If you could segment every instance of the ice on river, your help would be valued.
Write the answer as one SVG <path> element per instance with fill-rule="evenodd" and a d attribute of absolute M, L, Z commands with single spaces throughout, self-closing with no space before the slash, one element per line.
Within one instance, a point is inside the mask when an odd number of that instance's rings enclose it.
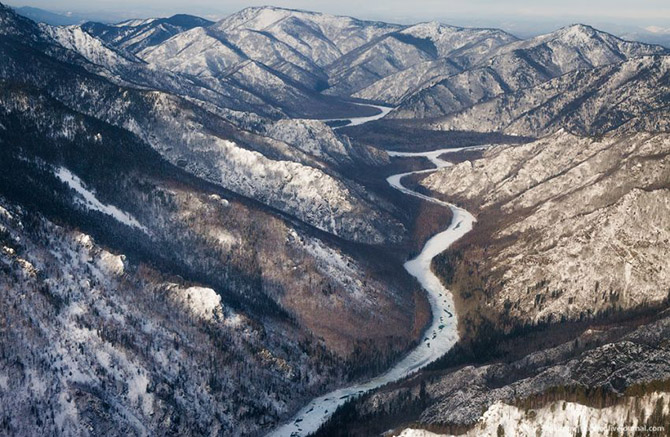
<path fill-rule="evenodd" d="M 430 267 L 432 259 L 471 230 L 476 220 L 469 212 L 456 206 L 411 190 L 401 184 L 402 177 L 415 173 L 431 172 L 452 164 L 439 158 L 442 154 L 457 152 L 465 148 L 453 148 L 420 153 L 398 152 L 387 152 L 391 157 L 424 157 L 430 160 L 437 168 L 400 174 L 389 177 L 387 181 L 393 187 L 407 194 L 450 208 L 453 214 L 453 218 L 447 229 L 435 235 L 428 240 L 418 256 L 404 264 L 405 269 L 418 280 L 427 293 L 433 316 L 430 327 L 426 330 L 420 344 L 387 372 L 366 382 L 339 389 L 315 399 L 297 413 L 292 420 L 270 433 L 269 436 L 306 436 L 316 431 L 332 414 L 338 407 L 346 402 L 350 397 L 359 395 L 391 382 L 396 381 L 413 373 L 439 358 L 451 349 L 457 340 L 457 318 L 453 308 L 453 302 L 451 294 L 433 273 Z"/>

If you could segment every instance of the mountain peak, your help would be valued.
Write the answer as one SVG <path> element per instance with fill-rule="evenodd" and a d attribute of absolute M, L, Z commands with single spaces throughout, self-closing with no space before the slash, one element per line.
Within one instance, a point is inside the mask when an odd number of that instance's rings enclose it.
<path fill-rule="evenodd" d="M 429 21 L 427 22 L 423 22 L 416 24 L 410 26 L 403 30 L 403 32 L 410 32 L 414 30 L 420 30 L 426 32 L 438 33 L 444 29 L 448 29 L 452 30 L 454 29 L 458 29 L 457 27 L 446 25 L 441 23 L 437 21 Z"/>
<path fill-rule="evenodd" d="M 590 39 L 597 35 L 610 35 L 598 30 L 588 25 L 577 23 L 562 28 L 555 32 L 555 34 L 565 38 Z"/>
<path fill-rule="evenodd" d="M 202 17 L 186 14 L 176 14 L 166 19 L 167 22 L 174 25 L 186 27 L 195 25 L 200 26 L 207 26 L 215 23 Z"/>

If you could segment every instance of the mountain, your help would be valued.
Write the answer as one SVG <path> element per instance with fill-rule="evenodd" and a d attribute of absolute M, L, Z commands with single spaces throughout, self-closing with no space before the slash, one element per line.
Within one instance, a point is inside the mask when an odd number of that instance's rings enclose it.
<path fill-rule="evenodd" d="M 483 60 L 474 68 L 437 81 L 406 98 L 391 116 L 402 118 L 431 118 L 446 115 L 500 95 L 538 85 L 551 79 L 576 70 L 583 70 L 620 62 L 640 56 L 668 53 L 664 47 L 625 41 L 585 25 L 574 25 L 549 34 L 505 45 L 494 51 L 491 56 Z"/>
<path fill-rule="evenodd" d="M 497 47 L 516 40 L 516 38 L 502 31 L 486 29 L 469 29 L 447 26 L 432 22 L 411 26 L 384 36 L 344 56 L 328 66 L 330 81 L 329 93 L 336 94 L 349 95 L 368 87 L 385 78 L 402 71 L 412 71 L 414 66 L 421 65 L 443 58 L 448 62 L 442 74 L 454 71 L 461 71 Z M 361 93 L 359 96 L 376 100 L 385 100 L 374 94 Z"/>
<path fill-rule="evenodd" d="M 201 65 L 206 68 L 207 62 L 217 68 L 212 74 L 221 73 L 249 59 L 284 74 L 295 80 L 306 80 L 305 85 L 318 89 L 326 79 L 322 67 L 340 57 L 345 52 L 365 43 L 379 34 L 389 31 L 394 26 L 373 22 L 364 22 L 345 17 L 341 17 L 269 7 L 244 9 L 205 29 L 197 29 L 187 32 L 159 47 L 146 50 L 141 56 L 155 63 L 171 60 L 171 66 L 183 65 L 188 69 L 190 57 L 203 58 Z"/>
<path fill-rule="evenodd" d="M 670 426 L 668 412 L 668 248 L 670 125 L 668 119 L 670 54 L 662 47 L 628 42 L 580 24 L 525 41 L 495 29 L 465 29 L 438 23 L 398 25 L 275 7 L 250 7 L 215 23 L 192 16 L 61 26 L 37 23 L 0 4 L 0 332 L 0 435 L 264 435 L 286 425 L 300 435 L 323 424 L 319 435 L 425 435 L 429 432 L 471 435 L 551 434 L 554 426 L 570 426 L 569 434 L 593 434 L 612 425 Z"/>
<path fill-rule="evenodd" d="M 64 25 L 75 25 L 83 23 L 86 19 L 85 17 L 75 14 L 68 13 L 66 14 L 58 13 L 43 9 L 26 6 L 15 8 L 17 13 L 36 22 L 47 23 L 47 24 L 59 26 Z"/>
<path fill-rule="evenodd" d="M 667 131 L 670 125 L 667 111 L 670 98 L 669 78 L 670 56 L 647 56 L 605 66 L 600 68 L 573 72 L 536 86 L 513 93 L 504 94 L 447 117 L 444 121 L 436 121 L 435 126 L 441 129 L 458 129 L 484 131 L 497 131 L 523 135 L 542 136 L 563 128 L 582 135 L 599 135 L 618 128 L 635 131 Z"/>
<path fill-rule="evenodd" d="M 655 132 L 611 132 L 599 138 L 577 136 L 562 131 L 525 145 L 492 147 L 481 154 L 457 159 L 454 164 L 415 181 L 422 193 L 461 205 L 478 216 L 475 230 L 433 260 L 433 269 L 453 294 L 459 318 L 459 343 L 448 354 L 416 375 L 357 398 L 340 409 L 315 435 L 375 435 L 392 429 L 396 435 L 514 435 L 525 429 L 552 435 L 556 430 L 577 429 L 584 435 L 625 420 L 640 426 L 667 423 L 670 416 L 657 408 L 665 402 L 670 369 L 666 360 L 670 352 L 664 339 L 670 325 L 668 314 L 670 277 L 667 270 L 670 206 L 670 134 Z"/>
<path fill-rule="evenodd" d="M 114 71 L 124 67 L 128 67 L 134 63 L 139 63 L 141 60 L 131 55 L 108 46 L 100 40 L 88 34 L 80 26 L 59 26 L 41 25 L 40 27 L 44 34 L 56 41 L 62 46 L 80 54 L 88 61 L 94 64 L 105 68 L 111 71 Z"/>
<path fill-rule="evenodd" d="M 197 28 L 181 33 L 159 45 L 150 47 L 138 53 L 141 58 L 153 65 L 213 81 L 229 80 L 257 94 L 270 104 L 302 109 L 300 116 L 308 114 L 337 116 L 333 111 L 355 113 L 361 109 L 340 103 L 337 99 L 319 93 L 328 86 L 328 77 L 323 67 L 359 45 L 381 34 L 397 27 L 374 22 L 365 22 L 349 18 L 267 7 L 246 9 L 206 28 Z M 290 115 L 299 115 L 294 108 Z M 330 108 L 330 114 L 326 114 L 326 108 Z"/>
<path fill-rule="evenodd" d="M 217 28 L 226 33 L 244 35 L 250 32 L 264 34 L 274 40 L 281 41 L 321 67 L 328 65 L 343 55 L 385 34 L 402 28 L 402 26 L 374 21 L 364 21 L 349 17 L 331 15 L 312 12 L 273 7 L 251 7 L 243 10 L 224 19 L 217 24 Z"/>
<path fill-rule="evenodd" d="M 127 51 L 131 53 L 136 53 L 148 47 L 157 45 L 177 34 L 198 27 L 206 27 L 214 23 L 208 20 L 199 17 L 181 14 L 166 18 L 135 20 L 130 20 L 114 24 L 105 24 L 94 22 L 88 22 L 81 25 L 82 29 L 86 32 L 110 45 Z"/>
<path fill-rule="evenodd" d="M 268 137 L 240 128 L 226 119 L 233 112 L 193 99 L 159 90 L 124 86 L 118 74 L 131 74 L 120 66 L 144 63 L 74 28 L 41 27 L 0 5 L 2 65 L 0 69 L 0 133 L 2 173 L 0 185 L 0 288 L 6 293 L 0 304 L 5 322 L 12 320 L 12 330 L 2 329 L 2 402 L 14 412 L 1 425 L 4 434 L 30 434 L 36 426 L 50 433 L 202 433 L 215 428 L 223 434 L 261 434 L 296 410 L 305 399 L 350 379 L 375 372 L 409 347 L 422 323 L 409 282 L 378 244 L 403 238 L 403 230 L 391 205 L 380 217 L 377 205 L 385 203 L 337 171 L 336 163 L 352 159 L 346 146 L 333 137 L 325 143 L 339 153 L 323 154 L 332 164 L 320 160 L 313 143 L 304 143 L 304 151 L 274 137 L 303 144 L 305 133 L 333 132 L 321 122 L 275 125 L 274 120 L 239 116 L 237 123 L 256 121 Z M 381 229 L 368 228 L 367 219 L 376 216 Z"/>

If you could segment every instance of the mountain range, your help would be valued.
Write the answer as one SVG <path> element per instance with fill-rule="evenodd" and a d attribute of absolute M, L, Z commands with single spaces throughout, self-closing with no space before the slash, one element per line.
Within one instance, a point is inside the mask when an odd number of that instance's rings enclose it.
<path fill-rule="evenodd" d="M 454 296 L 459 341 L 449 353 L 414 375 L 352 398 L 319 432 L 323 435 L 372 435 L 392 430 L 402 436 L 431 431 L 451 433 L 514 428 L 494 414 L 544 408 L 566 421 L 582 416 L 562 401 L 617 411 L 592 426 L 610 423 L 622 408 L 639 423 L 668 423 L 667 407 L 649 415 L 667 390 L 668 257 L 668 151 L 670 147 L 670 52 L 662 46 L 628 41 L 579 23 L 525 41 L 501 30 L 457 27 L 435 22 L 401 25 L 274 7 L 249 7 L 217 22 L 187 15 L 113 23 L 39 24 L 0 4 L 0 317 L 0 429 L 3 434 L 126 435 L 262 435 L 285 423 L 312 399 L 337 388 L 378 376 L 423 341 L 432 319 L 430 299 L 402 265 L 452 220 L 450 209 L 396 191 L 386 183 L 389 175 L 431 169 L 421 156 L 401 157 L 388 151 L 418 152 L 463 146 L 481 146 L 432 159 L 450 160 L 442 169 L 406 175 L 401 181 L 423 195 L 464 206 L 478 219 L 473 230 L 433 261 L 432 268 Z"/>

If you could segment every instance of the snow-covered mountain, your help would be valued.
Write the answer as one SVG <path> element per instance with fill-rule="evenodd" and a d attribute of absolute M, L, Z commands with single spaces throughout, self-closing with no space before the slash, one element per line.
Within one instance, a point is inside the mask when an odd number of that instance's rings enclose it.
<path fill-rule="evenodd" d="M 225 118 L 233 113 L 191 97 L 120 85 L 130 78 L 110 77 L 108 73 L 127 74 L 120 64 L 139 64 L 133 57 L 74 29 L 44 27 L 18 17 L 3 6 L 0 12 L 2 24 L 0 82 L 0 282 L 2 314 L 14 325 L 10 332 L 2 328 L 0 378 L 2 404 L 14 413 L 2 423 L 2 434 L 31 434 L 36 427 L 47 433 L 199 434 L 212 429 L 226 435 L 262 433 L 292 413 L 304 400 L 353 377 L 373 372 L 413 343 L 415 299 L 402 289 L 410 283 L 373 244 L 402 238 L 402 227 L 389 206 L 337 171 L 338 162 L 352 160 L 348 146 L 321 122 L 285 120 L 281 125 L 258 116 L 237 116 L 237 124 L 250 123 L 268 136 L 242 129 Z M 318 148 L 313 136 L 324 136 L 324 149 Z M 8 363 L 6 351 L 16 350 Z M 18 320 L 32 320 L 29 327 Z"/>
<path fill-rule="evenodd" d="M 214 23 L 210 21 L 199 17 L 187 15 L 176 15 L 168 18 L 130 20 L 115 24 L 105 24 L 93 22 L 88 22 L 81 25 L 82 30 L 112 46 L 125 50 L 131 53 L 136 53 L 148 47 L 157 45 L 177 34 L 198 27 L 206 27 Z"/>
<path fill-rule="evenodd" d="M 141 63 L 140 59 L 126 52 L 114 49 L 103 42 L 102 40 L 92 36 L 86 32 L 79 26 L 54 26 L 42 24 L 40 27 L 45 35 L 53 39 L 59 44 L 64 47 L 78 53 L 91 63 L 105 68 L 111 71 L 114 71 L 119 68 L 127 67 L 135 63 Z"/>
<path fill-rule="evenodd" d="M 323 67 L 359 45 L 364 44 L 381 34 L 394 30 L 399 27 L 375 22 L 365 22 L 346 17 L 341 17 L 268 7 L 246 9 L 206 28 L 199 27 L 179 34 L 161 44 L 147 48 L 137 54 L 144 60 L 159 67 L 211 80 L 227 80 L 232 81 L 260 96 L 269 103 L 285 107 L 306 108 L 314 117 L 325 112 L 325 106 L 335 110 L 338 100 L 318 93 L 328 86 L 328 77 Z M 345 107 L 351 113 L 355 113 L 355 108 Z"/>
<path fill-rule="evenodd" d="M 482 60 L 473 68 L 432 83 L 405 99 L 392 116 L 404 118 L 430 118 L 446 115 L 502 94 L 538 85 L 551 79 L 572 71 L 583 70 L 620 62 L 640 56 L 668 53 L 667 49 L 657 46 L 625 41 L 585 25 L 573 25 L 549 34 L 536 37 L 529 40 L 515 42 L 499 47 L 487 58 Z"/>
<path fill-rule="evenodd" d="M 358 20 L 354 18 L 304 11 L 272 7 L 253 7 L 245 9 L 222 20 L 216 26 L 219 30 L 232 34 L 237 33 L 243 36 L 246 32 L 253 32 L 262 33 L 275 40 L 282 42 L 312 61 L 318 66 L 323 67 L 330 64 L 343 55 L 385 34 L 401 29 L 402 26 L 380 22 Z"/>
<path fill-rule="evenodd" d="M 235 109 L 261 112 L 264 105 L 294 117 L 333 115 L 325 118 L 337 118 L 333 113 L 360 110 L 336 99 L 349 96 L 399 105 L 390 117 L 403 118 L 432 118 L 447 115 L 507 93 L 535 86 L 567 73 L 617 63 L 640 56 L 667 53 L 663 47 L 625 41 L 585 25 L 573 25 L 549 34 L 522 41 L 500 30 L 459 28 L 433 22 L 406 26 L 356 20 L 352 18 L 272 7 L 254 7 L 245 9 L 216 23 L 202 23 L 191 18 L 165 19 L 183 23 L 158 38 L 138 29 L 163 29 L 162 20 L 133 21 L 106 27 L 124 35 L 133 31 L 131 40 L 141 45 L 132 47 L 110 33 L 103 34 L 87 23 L 82 29 L 92 35 L 100 37 L 110 46 L 141 58 L 151 68 L 185 76 L 211 94 L 223 94 L 221 106 L 231 107 L 236 102 Z M 204 99 L 217 105 L 213 96 Z M 244 108 L 245 93 L 250 104 Z M 83 55 L 91 50 L 81 47 Z M 177 90 L 186 95 L 193 92 Z"/>
<path fill-rule="evenodd" d="M 522 427 L 537 422 L 521 408 L 542 399 L 592 403 L 638 417 L 639 407 L 615 403 L 624 394 L 658 402 L 667 390 L 668 222 L 670 55 L 662 47 L 628 42 L 580 24 L 524 41 L 496 29 L 463 29 L 434 22 L 405 26 L 274 7 L 249 7 L 216 23 L 188 15 L 77 26 L 38 25 L 0 4 L 0 401 L 0 434 L 263 435 L 324 393 L 380 374 L 425 337 L 433 308 L 402 264 L 451 219 L 442 205 L 408 197 L 388 186 L 387 176 L 413 170 L 402 182 L 423 194 L 463 205 L 478 217 L 473 231 L 434 259 L 433 269 L 453 295 L 461 340 L 426 372 L 355 398 L 321 432 L 344 432 L 354 419 L 355 433 L 374 434 L 409 425 L 453 433 L 514 428 L 501 414 L 511 414 Z M 425 173 L 422 158 L 393 158 L 385 149 L 428 149 L 495 141 L 509 144 L 430 157 L 445 168 Z M 579 406 L 571 405 L 554 414 L 554 403 L 539 416 L 580 425 Z M 634 422 L 667 421 L 662 410 Z"/>
<path fill-rule="evenodd" d="M 670 115 L 668 111 L 670 95 L 670 56 L 646 56 L 594 69 L 575 71 L 539 85 L 513 93 L 506 93 L 435 122 L 434 126 L 441 129 L 455 129 L 479 131 L 499 131 L 521 135 L 542 136 L 563 128 L 582 135 L 598 135 L 620 127 L 630 131 L 668 131 L 670 127 Z"/>
<path fill-rule="evenodd" d="M 516 38 L 502 31 L 489 29 L 470 29 L 447 26 L 433 22 L 416 25 L 391 33 L 352 52 L 328 66 L 331 87 L 328 93 L 348 95 L 368 87 L 377 89 L 380 94 L 390 82 L 382 80 L 399 72 L 407 72 L 409 76 L 419 76 L 415 70 L 421 71 L 424 65 L 443 66 L 440 74 L 447 74 L 465 69 L 498 47 L 516 40 Z M 370 89 L 355 96 L 376 100 L 390 101 Z M 391 81 L 395 84 L 402 79 L 394 77 Z M 448 62 L 431 62 L 442 58 Z"/>

